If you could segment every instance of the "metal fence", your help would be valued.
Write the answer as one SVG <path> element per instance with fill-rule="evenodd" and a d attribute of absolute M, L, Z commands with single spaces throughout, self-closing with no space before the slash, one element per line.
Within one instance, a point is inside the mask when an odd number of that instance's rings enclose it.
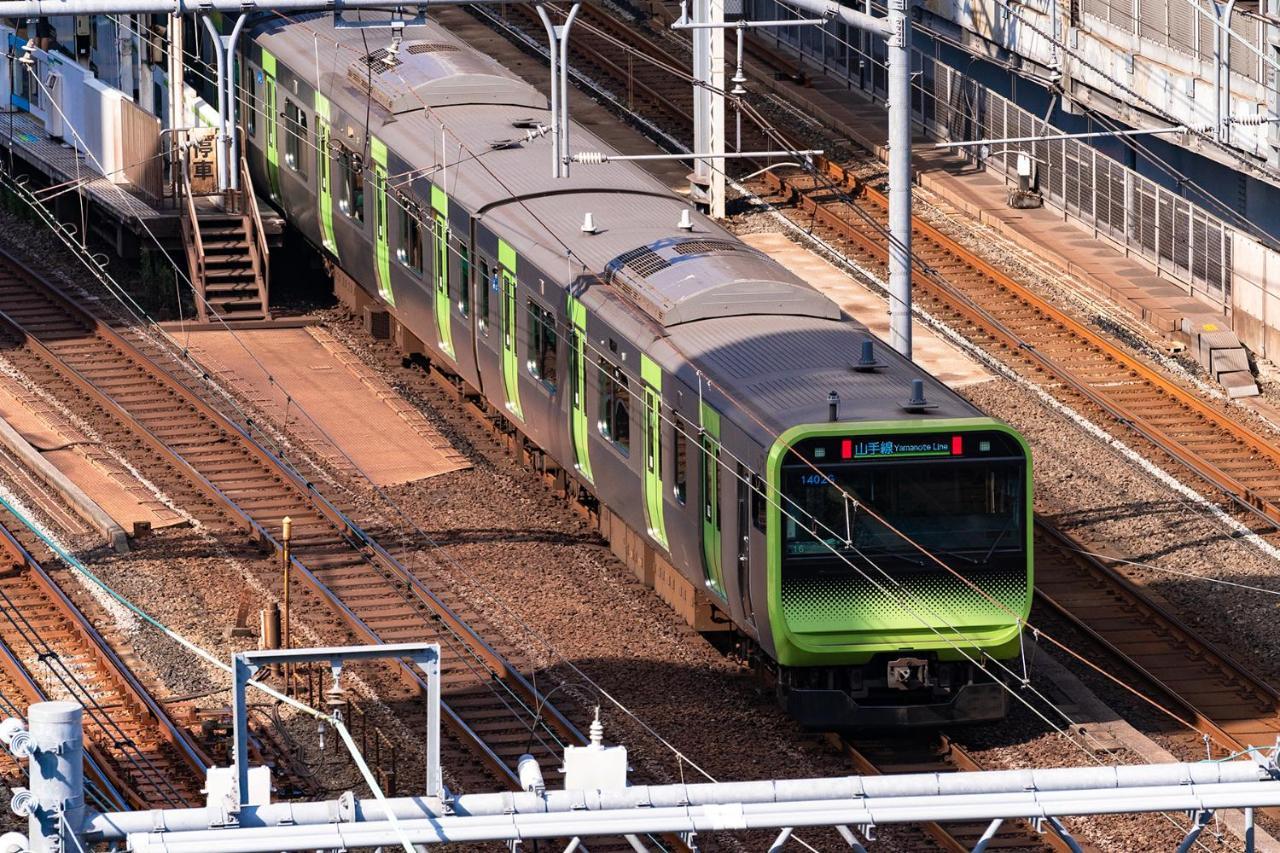
<path fill-rule="evenodd" d="M 1030 154 L 1036 162 L 1041 191 L 1048 202 L 1118 246 L 1155 264 L 1161 273 L 1183 283 L 1229 310 L 1231 303 L 1233 229 L 1209 213 L 1091 147 L 1074 139 L 996 147 L 987 160 L 987 167 L 1014 178 L 1018 152 Z M 915 50 L 913 57 L 916 74 L 913 95 L 913 114 L 932 136 L 945 141 L 1053 135 L 1063 132 L 935 58 Z M 835 23 L 824 27 L 784 28 L 762 31 L 824 69 L 825 73 L 883 99 L 885 92 L 883 55 L 874 42 Z M 749 15 L 763 19 L 785 18 L 792 13 L 774 0 L 747 0 Z"/>

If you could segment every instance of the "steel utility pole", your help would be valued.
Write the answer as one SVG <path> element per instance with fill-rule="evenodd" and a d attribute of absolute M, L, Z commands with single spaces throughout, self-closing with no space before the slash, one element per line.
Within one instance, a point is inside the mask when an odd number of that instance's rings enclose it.
<path fill-rule="evenodd" d="M 787 4 L 819 17 L 823 22 L 837 19 L 849 26 L 881 36 L 886 40 L 888 73 L 889 223 L 890 227 L 889 272 L 891 346 L 909 359 L 912 355 L 911 324 L 911 25 L 909 0 L 889 0 L 887 17 L 879 18 L 839 4 L 833 0 L 781 0 Z M 695 103 L 695 152 L 709 151 L 720 155 L 715 161 L 697 160 L 693 180 L 696 199 L 701 188 L 709 192 L 707 202 L 712 216 L 724 216 L 724 165 L 723 30 L 739 25 L 723 23 L 723 0 L 694 0 L 694 17 L 690 23 L 682 16 L 675 29 L 692 29 L 694 49 Z M 722 179 L 718 188 L 709 182 L 702 183 L 703 168 Z M 718 52 L 702 42 L 711 32 L 718 36 Z M 752 22 L 757 26 L 770 26 L 784 22 Z M 811 21 L 794 21 L 796 25 L 815 23 Z M 711 94 L 718 96 L 718 108 Z"/>
<path fill-rule="evenodd" d="M 725 144 L 724 49 L 725 0 L 694 0 L 693 8 L 694 20 L 708 26 L 692 29 L 694 77 L 693 91 L 694 127 L 693 152 L 706 152 L 716 156 L 695 160 L 690 182 L 691 196 L 706 206 L 711 218 L 722 219 L 725 215 Z"/>

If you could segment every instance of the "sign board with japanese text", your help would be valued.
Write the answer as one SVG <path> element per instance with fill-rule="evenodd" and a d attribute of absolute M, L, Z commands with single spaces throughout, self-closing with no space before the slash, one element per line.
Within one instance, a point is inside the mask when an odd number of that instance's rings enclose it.
<path fill-rule="evenodd" d="M 192 195 L 208 195 L 217 193 L 216 146 L 216 128 L 197 128 L 188 132 L 187 165 Z"/>

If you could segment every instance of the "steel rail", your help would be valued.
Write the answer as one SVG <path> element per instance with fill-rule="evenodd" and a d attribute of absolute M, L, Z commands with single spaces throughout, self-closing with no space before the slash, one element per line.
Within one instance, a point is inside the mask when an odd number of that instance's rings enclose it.
<path fill-rule="evenodd" d="M 44 568 L 0 520 L 0 552 L 26 584 L 28 591 L 38 596 L 62 618 L 90 655 L 97 673 L 109 681 L 119 693 L 119 700 L 131 707 L 140 725 L 146 724 L 160 736 L 185 769 L 185 791 L 175 788 L 173 793 L 185 797 L 187 806 L 194 804 L 204 783 L 206 770 L 213 764 L 202 748 L 170 716 L 119 657 L 110 644 L 66 595 Z M 134 759 L 114 757 L 109 749 L 126 747 L 114 737 L 107 746 L 91 738 L 93 767 L 104 791 L 122 792 L 134 807 L 147 808 L 165 804 L 141 792 L 122 767 Z M 27 702 L 45 701 L 46 694 L 6 643 L 6 653 L 0 660 L 0 664 L 23 689 Z M 68 645 L 66 640 L 59 642 L 54 632 L 41 631 L 40 640 L 61 654 Z M 136 760 L 148 760 L 138 747 Z M 79 673 L 75 673 L 78 683 L 87 691 Z M 150 768 L 150 772 L 159 773 L 158 768 Z"/>
<path fill-rule="evenodd" d="M 132 805 L 139 805 L 141 801 L 137 797 L 111 767 L 108 758 L 96 742 L 89 740 L 86 744 L 86 766 L 87 774 L 102 801 L 111 807 L 123 810 Z M 4 641 L 0 638 L 0 688 L 7 681 L 8 685 L 21 694 L 21 700 L 28 705 L 38 702 L 48 701 L 49 697 L 23 664 Z M 19 762 L 6 750 L 0 750 L 3 755 L 2 761 L 11 764 L 20 771 Z M 0 691 L 7 703 L 14 704 L 15 698 L 6 691 Z"/>
<path fill-rule="evenodd" d="M 214 764 L 207 753 L 169 716 L 167 711 L 152 695 L 120 657 L 108 641 L 58 585 L 39 561 L 32 555 L 7 526 L 0 520 L 0 548 L 27 572 L 28 576 L 64 617 L 69 619 L 78 635 L 85 640 L 104 668 L 109 671 L 114 679 L 120 681 L 130 699 L 152 719 L 156 722 L 164 739 L 179 753 L 190 770 L 202 781 L 206 770 Z"/>
<path fill-rule="evenodd" d="M 1273 747 L 1280 736 L 1280 693 L 1242 663 L 1204 637 L 1142 589 L 1104 561 L 1082 551 L 1079 544 L 1041 518 L 1036 521 L 1036 562 L 1053 568 L 1038 575 L 1035 596 L 1121 662 L 1154 689 L 1186 710 L 1199 731 L 1208 736 L 1224 756 L 1255 747 Z"/>
<path fill-rule="evenodd" d="M 860 738 L 831 734 L 827 740 L 851 762 L 858 774 L 872 776 L 893 773 L 894 761 L 906 760 L 906 767 L 900 772 L 969 772 L 983 769 L 977 761 L 945 735 L 940 735 L 932 750 L 922 751 L 920 741 L 914 738 L 905 746 L 891 738 Z M 1061 853 L 1071 853 L 1071 847 L 1056 835 L 1036 832 L 1027 821 L 1019 820 L 1002 823 L 990 846 L 1001 849 L 1014 848 L 1025 851 L 1039 849 Z M 920 825 L 921 830 L 939 849 L 948 853 L 969 853 L 987 825 L 961 824 L 957 825 L 928 822 Z M 874 756 L 877 751 L 890 752 L 894 756 L 887 761 Z M 1092 845 L 1082 845 L 1086 851 L 1093 853 Z"/>

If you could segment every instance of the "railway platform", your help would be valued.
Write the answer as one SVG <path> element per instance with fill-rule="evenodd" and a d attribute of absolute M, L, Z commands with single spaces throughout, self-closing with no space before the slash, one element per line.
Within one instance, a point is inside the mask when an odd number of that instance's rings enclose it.
<path fill-rule="evenodd" d="M 165 191 L 158 121 L 129 106 L 123 108 L 120 115 L 133 115 L 134 126 L 120 128 L 125 138 L 118 156 L 102 164 L 111 174 L 103 175 L 94 159 L 109 156 L 101 152 L 89 157 L 62 139 L 51 136 L 46 118 L 14 107 L 0 112 L 0 153 L 17 172 L 36 178 L 37 194 L 60 221 L 87 228 L 92 235 L 112 246 L 117 256 L 136 257 L 140 251 L 155 251 L 157 241 L 168 250 L 182 249 L 181 198 Z M 279 245 L 284 223 L 280 214 L 259 200 L 258 209 L 269 245 Z M 198 208 L 211 205 L 211 199 L 199 199 Z M 82 214 L 80 199 L 86 203 Z"/>
<path fill-rule="evenodd" d="M 1147 325 L 1174 349 L 1187 348 L 1233 398 L 1255 396 L 1259 392 L 1249 369 L 1247 353 L 1219 307 L 1194 297 L 1184 285 L 1159 274 L 1144 261 L 1123 251 L 1052 208 L 1014 209 L 1008 206 L 1009 184 L 998 172 L 985 170 L 946 150 L 933 148 L 933 141 L 918 133 L 914 139 L 913 166 L 917 183 L 960 212 L 975 219 L 1083 282 L 1095 298 L 1106 300 Z M 887 112 L 882 104 L 813 69 L 803 86 L 788 80 L 770 80 L 767 85 L 829 127 L 838 127 L 851 139 L 886 160 Z"/>

